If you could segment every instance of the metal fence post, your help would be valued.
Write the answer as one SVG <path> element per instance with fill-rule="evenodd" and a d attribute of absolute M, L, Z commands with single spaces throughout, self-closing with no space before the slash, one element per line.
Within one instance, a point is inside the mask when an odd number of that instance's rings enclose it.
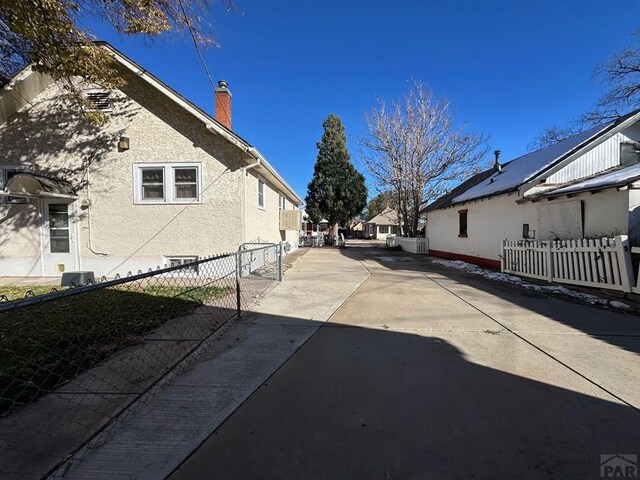
<path fill-rule="evenodd" d="M 236 298 L 237 316 L 239 320 L 241 313 L 241 295 L 240 284 L 242 263 L 241 259 L 242 251 L 239 249 L 236 255 Z"/>
<path fill-rule="evenodd" d="M 278 248 L 278 281 L 282 281 L 283 277 L 283 247 L 283 243 L 281 240 L 280 242 L 277 248 Z"/>

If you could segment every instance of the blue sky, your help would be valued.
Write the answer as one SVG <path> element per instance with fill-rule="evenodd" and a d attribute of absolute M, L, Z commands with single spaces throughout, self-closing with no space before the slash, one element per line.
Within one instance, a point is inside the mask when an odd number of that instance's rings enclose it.
<path fill-rule="evenodd" d="M 228 14 L 220 5 L 210 13 L 219 47 L 206 50 L 205 57 L 214 80 L 226 79 L 233 94 L 233 129 L 258 148 L 303 198 L 311 178 L 324 118 L 331 112 L 340 116 L 345 124 L 353 163 L 367 175 L 358 158 L 355 137 L 366 133 L 363 115 L 375 105 L 377 97 L 389 100 L 402 96 L 413 77 L 426 83 L 439 95 L 449 98 L 458 111 L 456 119 L 489 136 L 490 151 L 501 149 L 503 162 L 525 153 L 532 138 L 549 124 L 563 124 L 595 103 L 602 87 L 591 79 L 593 67 L 632 42 L 634 31 L 640 27 L 640 3 L 629 1 L 562 0 L 516 1 L 467 1 L 299 0 L 236 0 L 237 11 Z M 188 38 L 168 37 L 151 41 L 118 35 L 103 26 L 91 25 L 96 37 L 107 40 L 202 108 L 213 113 L 213 92 Z"/>

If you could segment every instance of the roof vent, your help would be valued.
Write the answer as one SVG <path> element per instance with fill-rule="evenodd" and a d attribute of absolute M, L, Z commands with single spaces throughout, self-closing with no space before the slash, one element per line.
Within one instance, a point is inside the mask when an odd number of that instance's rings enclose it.
<path fill-rule="evenodd" d="M 495 150 L 494 153 L 495 158 L 494 167 L 498 173 L 502 173 L 502 167 L 499 161 L 499 159 L 501 152 L 500 150 Z"/>
<path fill-rule="evenodd" d="M 92 111 L 112 111 L 112 104 L 111 93 L 108 89 L 93 88 L 91 89 L 84 89 L 82 92 L 85 102 L 87 110 Z"/>

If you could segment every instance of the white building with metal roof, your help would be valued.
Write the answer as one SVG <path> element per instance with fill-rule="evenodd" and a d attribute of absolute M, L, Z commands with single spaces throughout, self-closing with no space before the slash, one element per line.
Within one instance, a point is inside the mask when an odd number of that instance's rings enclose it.
<path fill-rule="evenodd" d="M 430 255 L 462 260 L 495 268 L 499 267 L 501 240 L 535 239 L 540 240 L 578 238 L 623 234 L 640 238 L 640 111 L 635 111 L 608 124 L 591 129 L 550 146 L 522 156 L 503 164 L 496 162 L 492 168 L 474 176 L 425 208 Z"/>

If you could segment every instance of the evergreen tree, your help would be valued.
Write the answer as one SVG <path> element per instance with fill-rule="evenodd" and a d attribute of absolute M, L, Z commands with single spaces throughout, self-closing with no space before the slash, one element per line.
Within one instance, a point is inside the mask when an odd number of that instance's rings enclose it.
<path fill-rule="evenodd" d="M 323 123 L 324 132 L 321 140 L 317 144 L 318 154 L 312 179 L 308 186 L 306 200 L 306 212 L 315 224 L 324 218 L 334 227 L 334 232 L 338 225 L 344 225 L 353 217 L 361 213 L 366 205 L 367 193 L 364 176 L 356 170 L 350 161 L 350 156 L 348 151 L 344 127 L 338 116 L 330 114 Z"/>
<path fill-rule="evenodd" d="M 394 196 L 393 191 L 387 190 L 380 193 L 371 199 L 367 205 L 366 217 L 368 221 L 383 211 L 387 208 L 397 209 L 396 202 Z"/>

